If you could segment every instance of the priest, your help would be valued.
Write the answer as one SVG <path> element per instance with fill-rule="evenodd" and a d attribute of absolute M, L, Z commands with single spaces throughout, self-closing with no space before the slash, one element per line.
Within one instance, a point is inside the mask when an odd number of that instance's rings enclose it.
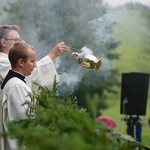
<path fill-rule="evenodd" d="M 37 62 L 36 66 L 33 71 L 31 75 L 25 78 L 25 80 L 29 86 L 30 87 L 32 87 L 34 82 L 42 86 L 46 86 L 48 87 L 53 85 L 54 78 L 56 77 L 56 81 L 59 82 L 59 77 L 58 75 L 55 67 L 53 61 L 56 57 L 60 55 L 66 50 L 66 46 L 63 41 L 60 43 L 59 43 L 51 50 L 49 54 Z M 10 63 L 8 59 L 8 55 L 10 47 L 14 44 L 19 42 L 23 41 L 20 36 L 19 32 L 20 30 L 19 26 L 15 25 L 1 25 L 0 28 L 0 76 L 1 82 L 2 82 L 6 75 L 8 71 L 11 67 Z"/>
<path fill-rule="evenodd" d="M 33 92 L 32 91 L 30 87 L 26 84 L 25 77 L 31 75 L 31 74 L 33 70 L 36 66 L 36 55 L 33 47 L 25 43 L 19 42 L 21 43 L 15 43 L 10 49 L 8 57 L 11 64 L 11 68 L 4 79 L 3 84 L 2 82 L 1 90 L 5 93 L 3 98 L 2 105 L 2 112 L 0 113 L 4 114 L 1 116 L 2 124 L 2 131 L 4 132 L 8 132 L 8 123 L 11 121 L 16 120 L 14 121 L 22 120 L 27 118 L 27 115 L 30 109 L 29 105 L 25 104 L 28 103 L 32 103 L 29 94 Z M 19 150 L 17 140 L 13 139 L 11 139 L 8 137 L 4 137 L 3 140 L 1 138 L 1 150 Z"/>

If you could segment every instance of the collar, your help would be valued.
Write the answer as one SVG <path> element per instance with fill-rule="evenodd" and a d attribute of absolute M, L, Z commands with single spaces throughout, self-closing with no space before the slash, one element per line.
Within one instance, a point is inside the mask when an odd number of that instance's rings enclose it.
<path fill-rule="evenodd" d="M 11 70 L 10 69 L 4 80 L 1 86 L 1 89 L 3 89 L 5 85 L 11 78 L 16 77 L 20 79 L 21 80 L 26 83 L 24 79 L 25 79 L 25 76 L 15 71 Z"/>

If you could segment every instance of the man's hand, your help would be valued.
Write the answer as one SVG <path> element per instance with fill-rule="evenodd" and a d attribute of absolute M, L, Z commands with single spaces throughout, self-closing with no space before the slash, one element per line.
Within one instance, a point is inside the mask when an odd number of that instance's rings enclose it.
<path fill-rule="evenodd" d="M 49 54 L 49 56 L 52 60 L 63 53 L 64 51 L 68 51 L 68 48 L 63 41 L 62 42 L 57 44 L 52 50 Z"/>

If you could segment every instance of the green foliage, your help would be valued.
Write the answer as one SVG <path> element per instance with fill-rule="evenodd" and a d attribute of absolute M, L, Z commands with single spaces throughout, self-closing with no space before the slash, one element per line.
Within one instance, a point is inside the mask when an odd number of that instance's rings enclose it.
<path fill-rule="evenodd" d="M 93 148 L 96 150 L 103 149 L 112 150 L 117 150 L 134 149 L 139 146 L 135 143 L 132 139 L 123 137 L 120 134 L 118 139 L 118 134 L 115 133 L 114 130 L 108 128 L 101 122 L 94 119 L 90 119 L 88 113 L 85 109 L 81 109 L 77 106 L 76 99 L 63 99 L 59 97 L 55 91 L 51 91 L 44 87 L 41 87 L 40 91 L 31 95 L 32 99 L 32 103 L 36 98 L 36 105 L 34 105 L 36 109 L 36 113 L 34 119 L 32 113 L 28 114 L 28 118 L 25 120 L 16 121 L 12 121 L 9 125 L 9 135 L 13 138 L 17 138 L 21 147 L 25 146 L 27 150 L 32 150 L 34 149 L 39 150 L 43 149 L 68 150 L 72 149 L 73 150 L 92 150 Z M 128 141 L 123 143 L 122 139 Z M 28 106 L 31 107 L 31 105 Z"/>
<path fill-rule="evenodd" d="M 93 71 L 87 72 L 87 74 L 83 77 L 82 81 L 79 85 L 78 90 L 74 92 L 74 95 L 79 99 L 78 104 L 81 107 L 85 107 L 90 112 L 90 116 L 93 118 L 94 118 L 99 115 L 101 115 L 101 112 L 102 110 L 107 108 L 106 100 L 106 96 L 104 93 L 104 91 L 106 91 L 110 93 L 116 94 L 116 91 L 111 88 L 115 85 L 119 86 L 118 78 L 117 74 L 118 76 L 117 70 L 112 70 L 112 72 L 113 76 L 110 78 L 106 78 L 102 76 L 101 76 Z M 89 79 L 90 75 L 92 78 Z"/>
<path fill-rule="evenodd" d="M 65 99 L 67 100 L 62 99 L 53 91 L 51 91 L 46 88 L 41 87 L 40 91 L 38 93 L 34 93 L 34 97 L 37 101 L 37 104 L 35 105 L 36 111 L 36 115 L 34 119 L 29 116 L 29 118 L 25 120 L 22 120 L 18 122 L 14 121 L 10 124 L 10 133 L 12 137 L 16 137 L 19 141 L 20 145 L 25 145 L 27 149 L 34 149 L 38 150 L 43 149 L 67 150 L 74 149 L 82 150 L 84 149 L 88 150 L 93 149 L 103 149 L 112 150 L 112 146 L 115 150 L 118 146 L 117 141 L 112 138 L 108 136 L 107 128 L 99 122 L 92 120 L 88 117 L 88 113 L 83 109 L 79 109 L 75 99 Z"/>

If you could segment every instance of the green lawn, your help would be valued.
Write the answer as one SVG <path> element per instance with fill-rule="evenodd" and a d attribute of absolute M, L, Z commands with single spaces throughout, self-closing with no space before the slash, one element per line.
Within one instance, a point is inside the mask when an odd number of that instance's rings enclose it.
<path fill-rule="evenodd" d="M 120 74 L 118 78 L 119 82 L 121 79 L 121 73 L 130 72 L 141 72 L 150 73 L 150 55 L 143 55 L 146 53 L 143 51 L 146 47 L 150 52 L 150 46 L 148 41 L 144 38 L 146 33 L 150 33 L 149 32 L 146 22 L 144 22 L 144 19 L 142 15 L 141 17 L 141 11 L 139 10 L 134 10 L 124 11 L 118 10 L 120 11 L 113 12 L 118 21 L 114 28 L 114 37 L 122 43 L 114 50 L 114 53 L 118 53 L 121 57 L 117 60 L 113 60 L 114 67 L 118 69 Z M 102 115 L 110 116 L 112 118 L 117 122 L 117 125 L 116 130 L 121 134 L 126 134 L 126 122 L 120 119 L 124 116 L 120 114 L 120 91 L 121 87 L 120 87 L 116 90 L 118 91 L 118 95 L 112 95 L 108 92 L 108 98 L 107 102 L 109 106 L 110 107 L 106 110 L 102 111 Z M 141 121 L 142 125 L 142 143 L 150 146 L 150 128 L 147 123 L 150 116 L 150 91 L 149 89 L 149 93 L 147 105 L 147 111 L 146 116 L 142 116 L 145 118 Z"/>
<path fill-rule="evenodd" d="M 114 50 L 114 53 L 118 53 L 120 55 L 119 60 L 114 60 L 113 62 L 115 66 L 119 71 L 120 73 L 125 72 L 145 72 L 150 73 L 150 62 L 149 64 L 150 56 L 150 42 L 149 37 L 150 29 L 147 23 L 146 16 L 142 16 L 142 11 L 138 10 L 120 11 L 122 10 L 113 13 L 118 23 L 114 26 L 114 30 L 113 37 L 117 40 L 121 42 L 119 46 Z"/>

